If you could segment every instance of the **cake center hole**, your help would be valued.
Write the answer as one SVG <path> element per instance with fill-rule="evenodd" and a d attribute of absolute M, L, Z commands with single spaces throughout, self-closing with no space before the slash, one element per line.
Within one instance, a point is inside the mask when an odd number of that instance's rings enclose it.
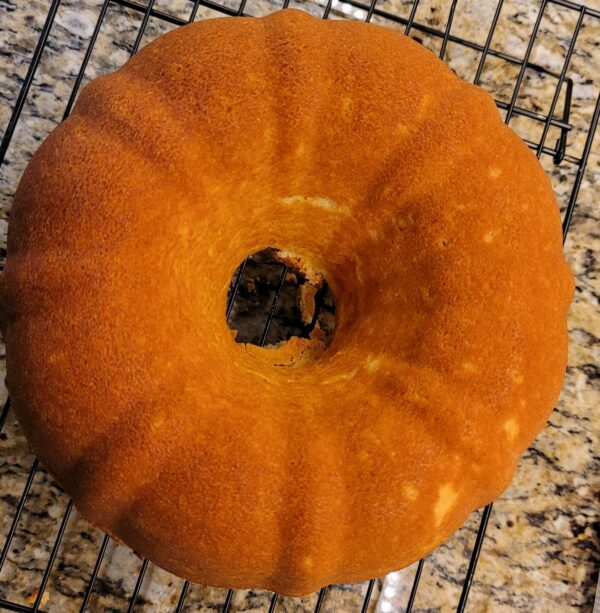
<path fill-rule="evenodd" d="M 275 347 L 294 337 L 306 338 L 317 337 L 327 346 L 332 341 L 335 325 L 335 304 L 333 295 L 325 279 L 309 279 L 300 267 L 296 267 L 292 258 L 284 259 L 279 251 L 272 247 L 249 255 L 239 266 L 232 277 L 228 294 L 226 313 L 227 322 L 230 329 L 237 331 L 236 342 L 268 347 Z"/>

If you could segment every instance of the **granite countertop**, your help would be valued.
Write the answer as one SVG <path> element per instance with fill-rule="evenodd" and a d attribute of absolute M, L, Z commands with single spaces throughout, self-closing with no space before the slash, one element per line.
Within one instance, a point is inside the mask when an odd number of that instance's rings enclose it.
<path fill-rule="evenodd" d="M 548 425 L 521 460 L 514 482 L 495 504 L 469 599 L 468 611 L 591 611 L 600 558 L 599 528 L 600 460 L 600 419 L 594 413 L 600 402 L 600 338 L 598 253 L 599 249 L 600 154 L 597 137 L 587 165 L 565 250 L 578 284 L 569 318 L 570 340 L 569 364 L 563 392 Z M 63 0 L 4 164 L 0 169 L 0 245 L 4 246 L 10 205 L 21 173 L 37 146 L 61 118 L 102 4 L 102 0 Z M 30 494 L 0 575 L 0 598 L 32 605 L 68 499 L 42 468 L 35 475 Z M 50 4 L 50 0 L 0 0 L 0 130 L 6 126 Z M 41 605 L 46 612 L 77 612 L 104 536 L 72 511 Z M 479 511 L 443 545 L 426 559 L 414 611 L 450 611 L 456 608 L 479 522 Z M 587 129 L 600 88 L 600 19 L 585 18 L 568 74 L 574 81 L 567 154 L 581 156 Z M 0 543 L 7 533 L 33 458 L 10 412 L 0 442 Z M 109 541 L 88 608 L 93 611 L 123 611 L 134 588 L 141 562 L 129 549 Z M 111 3 L 83 82 L 117 67 L 126 60 L 140 24 L 140 13 Z M 560 72 L 578 13 L 553 4 L 547 7 L 531 60 L 549 71 Z M 519 57 L 523 56 L 540 3 L 527 0 L 506 0 L 491 47 Z M 137 611 L 173 611 L 183 582 L 150 565 L 141 588 Z M 459 0 L 451 32 L 483 45 L 497 3 L 491 1 Z M 377 581 L 370 609 L 384 612 L 405 610 L 415 566 Z M 527 70 L 517 104 L 534 113 L 548 113 L 557 79 L 535 69 Z M 488 58 L 481 83 L 499 99 L 509 101 L 518 69 L 502 59 Z M 577 167 L 565 161 L 558 166 L 545 154 L 542 159 L 564 210 L 575 180 Z M 364 585 L 332 587 L 322 604 L 325 611 L 359 611 Z M 445 58 L 459 75 L 472 80 L 478 65 L 478 52 L 449 42 Z M 225 590 L 192 586 L 184 610 L 214 610 L 223 605 Z M 422 0 L 415 21 L 444 30 L 451 0 Z M 240 590 L 234 596 L 232 611 L 267 610 L 270 596 L 267 592 Z M 186 19 L 192 7 L 190 0 L 156 0 L 155 8 Z M 524 138 L 539 139 L 543 125 L 523 116 L 510 123 Z M 281 598 L 278 605 L 280 611 L 313 610 L 317 595 L 302 599 Z M 380 0 L 377 6 L 390 13 L 408 17 L 412 4 L 405 0 Z M 365 12 L 334 0 L 332 17 L 364 19 Z M 248 0 L 244 11 L 255 15 L 275 11 L 276 5 L 266 0 Z M 173 26 L 151 18 L 142 45 Z M 432 50 L 439 51 L 441 41 L 415 29 L 412 34 Z M 320 15 L 324 6 L 309 1 L 290 4 Z M 375 13 L 372 21 L 400 29 L 396 23 Z M 197 19 L 219 16 L 214 10 L 199 8 Z M 558 133 L 551 127 L 546 144 L 553 147 Z M 587 5 L 600 11 L 600 0 L 588 0 Z M 555 115 L 561 115 L 565 97 L 561 95 Z"/>

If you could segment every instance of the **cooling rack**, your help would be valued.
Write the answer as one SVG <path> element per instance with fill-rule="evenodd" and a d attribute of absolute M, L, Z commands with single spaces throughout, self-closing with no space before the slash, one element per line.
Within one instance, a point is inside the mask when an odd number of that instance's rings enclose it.
<path fill-rule="evenodd" d="M 508 40 L 498 45 L 495 35 L 505 4 L 504 0 L 490 4 L 493 15 L 482 40 L 477 41 L 454 32 L 453 27 L 463 2 L 451 0 L 443 16 L 433 20 L 421 14 L 419 0 L 409 2 L 386 0 L 328 0 L 324 2 L 291 3 L 325 19 L 359 19 L 388 26 L 403 32 L 433 49 L 445 61 L 452 53 L 455 58 L 470 54 L 474 59 L 473 83 L 484 86 L 488 63 L 501 62 L 512 70 L 510 79 L 500 91 L 493 91 L 497 105 L 507 124 L 514 126 L 537 156 L 547 166 L 551 164 L 572 174 L 573 180 L 568 190 L 560 190 L 563 236 L 567 238 L 600 115 L 600 95 L 589 101 L 588 113 L 579 113 L 577 123 L 572 120 L 573 79 L 570 74 L 571 63 L 583 28 L 592 21 L 600 23 L 600 11 L 568 0 L 543 0 L 535 5 L 535 16 L 531 30 L 520 53 L 515 53 Z M 109 12 L 117 6 L 125 10 L 122 14 L 135 28 L 135 37 L 129 44 L 123 43 L 129 54 L 135 54 L 146 39 L 149 29 L 159 24 L 175 27 L 209 16 L 225 15 L 235 17 L 288 7 L 291 0 L 284 0 L 280 6 L 263 2 L 258 10 L 252 10 L 252 0 L 240 0 L 235 6 L 230 0 L 188 0 L 183 2 L 187 14 L 171 11 L 155 0 L 106 0 L 93 6 L 96 13 L 95 24 L 89 33 L 81 62 L 64 106 L 63 120 L 69 115 L 81 86 L 88 77 L 86 71 Z M 233 279 L 226 317 L 235 316 L 237 300 L 243 302 L 254 265 L 254 277 L 263 275 L 268 296 L 264 319 L 252 342 L 263 345 L 272 341 L 274 321 L 282 330 L 291 323 L 280 320 L 281 299 L 290 283 L 288 266 L 274 262 L 263 262 L 250 258 L 242 263 Z M 52 34 L 61 0 L 52 0 L 10 115 L 0 146 L 0 168 L 6 159 L 44 53 Z M 38 587 L 25 603 L 16 598 L 0 598 L 0 609 L 29 613 L 44 610 L 51 576 L 68 526 L 74 515 L 73 501 L 68 501 L 62 515 L 53 518 L 57 531 L 47 544 L 47 556 Z M 571 16 L 572 29 L 565 35 L 561 64 L 549 67 L 533 61 L 534 51 L 544 18 L 555 9 Z M 460 612 L 466 608 L 492 509 L 491 503 L 480 511 L 466 572 L 453 580 L 460 585 L 459 599 L 448 605 Z M 31 490 L 36 478 L 44 470 L 35 459 L 31 464 L 19 495 L 10 500 L 12 512 L 0 558 L 0 573 L 13 547 L 23 513 L 31 499 Z M 112 540 L 104 534 L 100 540 L 89 575 L 81 583 L 79 610 L 118 610 L 113 608 L 99 609 L 92 604 L 94 595 L 105 588 L 98 579 Z M 354 609 L 364 612 L 375 609 L 389 611 L 378 598 L 382 593 L 380 579 L 350 588 L 361 596 Z M 546 109 L 528 105 L 523 96 L 524 83 L 551 82 L 553 91 Z M 127 612 L 144 606 L 139 597 L 152 565 L 143 559 L 131 591 L 123 601 Z M 413 611 L 423 575 L 425 559 L 418 562 L 402 610 Z M 262 610 L 291 610 L 293 606 L 276 594 L 262 594 Z M 179 612 L 188 609 L 191 584 L 183 581 L 172 610 Z M 328 608 L 327 599 L 330 588 L 322 588 L 311 602 L 310 608 L 317 613 Z M 225 591 L 217 608 L 227 613 L 234 605 L 235 591 Z M 0 433 L 4 429 L 10 414 L 10 400 L 6 401 L 0 417 Z M 264 266 L 271 266 L 271 273 L 266 274 Z M 308 608 L 305 602 L 297 608 Z"/>

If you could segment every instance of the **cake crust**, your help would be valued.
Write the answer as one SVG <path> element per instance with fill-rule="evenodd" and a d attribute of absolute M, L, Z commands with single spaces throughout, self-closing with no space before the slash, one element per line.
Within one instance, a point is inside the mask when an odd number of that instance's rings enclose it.
<path fill-rule="evenodd" d="M 85 86 L 70 117 L 44 141 L 24 173 L 11 213 L 7 265 L 0 278 L 0 301 L 11 403 L 33 449 L 85 517 L 165 569 L 198 583 L 229 587 L 261 587 L 296 596 L 331 583 L 362 581 L 408 565 L 438 545 L 460 526 L 471 511 L 495 499 L 509 483 L 519 457 L 545 423 L 561 389 L 567 354 L 566 314 L 573 294 L 573 279 L 562 253 L 560 216 L 553 191 L 534 155 L 501 121 L 489 94 L 457 78 L 444 64 L 412 40 L 385 28 L 346 21 L 324 22 L 292 9 L 261 18 L 213 19 L 182 27 L 149 44 L 122 68 Z M 224 318 L 228 284 L 242 258 L 267 247 L 278 248 L 324 276 L 336 299 L 336 335 L 327 350 L 311 352 L 298 340 L 270 350 L 235 343 Z"/>

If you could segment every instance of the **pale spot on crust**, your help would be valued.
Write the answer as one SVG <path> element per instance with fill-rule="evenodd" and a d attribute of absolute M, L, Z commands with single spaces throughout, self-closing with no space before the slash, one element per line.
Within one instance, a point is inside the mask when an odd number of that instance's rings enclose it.
<path fill-rule="evenodd" d="M 305 151 L 305 147 L 303 142 L 301 142 L 297 147 L 295 152 L 296 156 L 300 157 L 304 155 Z"/>
<path fill-rule="evenodd" d="M 482 469 L 480 465 L 478 464 L 473 463 L 471 466 L 472 470 L 477 473 L 480 473 Z"/>
<path fill-rule="evenodd" d="M 179 236 L 185 239 L 189 238 L 191 231 L 190 233 L 190 228 L 188 224 L 184 222 L 183 222 L 178 225 L 177 232 Z"/>
<path fill-rule="evenodd" d="M 414 392 L 409 394 L 408 399 L 416 404 L 422 404 L 426 402 L 426 400 L 422 395 L 417 392 Z"/>
<path fill-rule="evenodd" d="M 407 498 L 411 501 L 415 501 L 418 497 L 419 493 L 418 489 L 413 485 L 411 484 L 406 484 L 403 488 L 403 492 L 406 497 Z"/>
<path fill-rule="evenodd" d="M 65 360 L 65 352 L 63 351 L 55 351 L 48 356 L 48 364 L 57 364 L 60 362 L 64 362 Z"/>
<path fill-rule="evenodd" d="M 350 380 L 354 378 L 356 374 L 357 370 L 353 369 L 352 371 L 346 373 L 342 373 L 334 377 L 332 377 L 323 381 L 324 384 L 330 384 L 346 380 Z"/>
<path fill-rule="evenodd" d="M 398 136 L 407 136 L 410 132 L 408 127 L 404 124 L 399 122 L 396 126 L 396 132 Z"/>
<path fill-rule="evenodd" d="M 519 385 L 523 383 L 524 379 L 523 374 L 516 370 L 512 369 L 509 372 L 511 378 L 513 382 Z"/>
<path fill-rule="evenodd" d="M 308 569 L 312 569 L 314 566 L 314 560 L 310 557 L 308 556 L 303 559 L 303 566 Z"/>
<path fill-rule="evenodd" d="M 432 102 L 432 97 L 428 94 L 424 94 L 422 98 L 419 103 L 416 119 L 421 120 L 425 118 L 430 107 Z"/>
<path fill-rule="evenodd" d="M 439 488 L 437 500 L 434 507 L 434 513 L 436 526 L 440 526 L 451 509 L 453 508 L 457 501 L 458 497 L 458 493 L 453 484 L 451 483 L 447 483 Z"/>
<path fill-rule="evenodd" d="M 341 101 L 342 113 L 344 117 L 348 117 L 351 113 L 353 105 L 353 101 L 352 98 L 348 97 L 343 97 Z"/>
<path fill-rule="evenodd" d="M 503 428 L 509 440 L 514 440 L 518 435 L 520 431 L 520 427 L 518 422 L 516 418 L 512 417 L 507 420 L 503 423 Z"/>
<path fill-rule="evenodd" d="M 365 366 L 366 370 L 370 372 L 374 372 L 379 369 L 380 365 L 380 360 L 372 355 L 370 354 L 369 354 L 365 362 Z"/>
<path fill-rule="evenodd" d="M 314 205 L 329 209 L 337 210 L 341 208 L 336 202 L 328 198 L 312 198 L 309 202 Z"/>
<path fill-rule="evenodd" d="M 166 424 L 166 417 L 162 414 L 158 414 L 152 419 L 151 424 L 151 429 L 154 430 L 159 430 L 163 428 Z"/>
<path fill-rule="evenodd" d="M 381 444 L 381 440 L 374 432 L 370 430 L 366 430 L 364 434 L 365 438 L 374 443 L 377 445 Z"/>
<path fill-rule="evenodd" d="M 370 237 L 375 241 L 379 241 L 380 240 L 380 236 L 379 232 L 375 229 L 370 229 L 369 232 Z"/>
<path fill-rule="evenodd" d="M 502 172 L 501 168 L 495 167 L 489 167 L 488 172 L 488 177 L 491 179 L 497 179 L 501 176 Z"/>
<path fill-rule="evenodd" d="M 467 362 L 463 362 L 462 367 L 465 371 L 472 373 L 474 373 L 478 371 L 478 369 L 476 365 L 469 361 L 465 361 Z"/>
<path fill-rule="evenodd" d="M 286 205 L 303 204 L 307 204 L 330 210 L 347 214 L 349 211 L 347 207 L 343 207 L 333 200 L 326 197 L 312 197 L 301 195 L 295 195 L 291 196 L 283 197 L 279 199 L 280 203 Z"/>
<path fill-rule="evenodd" d="M 492 243 L 495 239 L 498 233 L 496 230 L 490 230 L 484 234 L 483 237 L 483 241 L 488 244 Z"/>
<path fill-rule="evenodd" d="M 185 494 L 180 494 L 178 497 L 178 507 L 183 510 L 187 508 L 189 504 L 188 500 Z"/>

